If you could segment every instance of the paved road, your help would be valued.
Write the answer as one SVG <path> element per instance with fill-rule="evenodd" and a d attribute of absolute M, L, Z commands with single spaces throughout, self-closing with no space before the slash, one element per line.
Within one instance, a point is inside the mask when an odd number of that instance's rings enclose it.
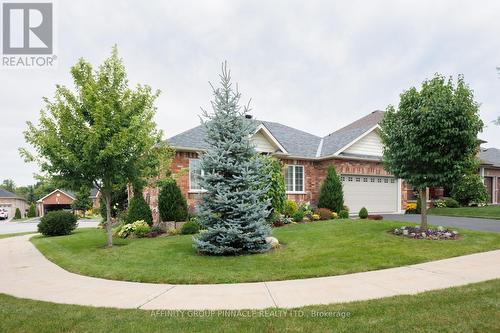
<path fill-rule="evenodd" d="M 500 278 L 500 250 L 480 253 L 420 264 L 374 271 L 318 278 L 265 282 L 230 284 L 181 285 L 141 283 L 107 280 L 70 273 L 45 258 L 29 240 L 30 235 L 0 239 L 0 266 L 2 270 L 0 277 L 0 292 L 18 297 L 60 303 L 124 308 L 184 310 L 255 309 L 262 309 L 274 307 L 289 308 L 318 304 L 324 304 L 366 300 L 405 294 L 414 294 L 430 290 L 445 288 Z"/>
<path fill-rule="evenodd" d="M 28 232 L 37 232 L 37 226 L 39 222 L 39 219 L 34 219 L 29 221 L 23 222 L 0 221 L 0 234 L 6 234 Z M 78 221 L 78 228 L 98 227 L 99 220 L 82 219 Z"/>
<path fill-rule="evenodd" d="M 500 232 L 500 220 L 486 219 L 478 218 L 456 217 L 429 215 L 428 218 L 428 223 L 434 225 L 439 226 L 445 226 L 468 229 L 481 231 L 496 232 Z M 420 215 L 414 214 L 388 214 L 384 215 L 384 219 L 389 220 L 405 221 L 409 222 L 420 223 Z"/>

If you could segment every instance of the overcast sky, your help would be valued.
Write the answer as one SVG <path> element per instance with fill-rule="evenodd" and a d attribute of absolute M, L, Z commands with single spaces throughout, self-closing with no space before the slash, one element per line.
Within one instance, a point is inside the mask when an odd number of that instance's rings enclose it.
<path fill-rule="evenodd" d="M 157 103 L 158 111 L 156 118 L 159 127 L 169 137 L 199 124 L 200 106 L 209 107 L 210 89 L 207 81 L 216 81 L 222 60 L 227 60 L 245 100 L 252 98 L 253 115 L 260 119 L 279 122 L 314 134 L 323 136 L 377 109 L 385 109 L 388 104 L 396 104 L 400 93 L 438 72 L 447 75 L 463 74 L 481 105 L 481 116 L 487 127 L 480 137 L 488 141 L 486 147 L 500 147 L 500 127 L 490 123 L 500 115 L 500 79 L 495 69 L 500 63 L 500 3 L 496 1 L 223 1 L 60 1 L 56 2 L 56 31 L 58 68 L 47 70 L 0 69 L 0 179 L 11 178 L 19 185 L 31 184 L 38 167 L 24 162 L 18 155 L 17 148 L 25 145 L 22 132 L 28 119 L 37 122 L 43 96 L 52 97 L 56 84 L 70 84 L 69 68 L 81 57 L 97 65 L 110 54 L 111 46 L 116 43 L 123 58 L 132 84 L 144 83 L 162 91 Z"/>

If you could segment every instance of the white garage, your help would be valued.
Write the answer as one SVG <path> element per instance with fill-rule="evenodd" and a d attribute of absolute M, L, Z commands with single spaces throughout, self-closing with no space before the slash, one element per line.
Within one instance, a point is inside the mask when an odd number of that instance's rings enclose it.
<path fill-rule="evenodd" d="M 390 213 L 398 211 L 399 192 L 398 187 L 398 180 L 392 177 L 354 175 L 342 174 L 341 179 L 343 184 L 344 200 L 345 204 L 349 207 L 350 212 L 354 214 L 358 212 L 362 207 L 366 207 L 369 213 Z"/>

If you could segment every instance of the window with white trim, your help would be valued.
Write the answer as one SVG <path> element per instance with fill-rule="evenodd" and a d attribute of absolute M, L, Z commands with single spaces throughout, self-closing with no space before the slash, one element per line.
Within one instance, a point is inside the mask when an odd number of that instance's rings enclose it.
<path fill-rule="evenodd" d="M 285 183 L 287 192 L 304 192 L 304 166 L 300 165 L 288 165 L 285 171 Z"/>
<path fill-rule="evenodd" d="M 203 190 L 200 184 L 200 178 L 204 175 L 204 171 L 201 169 L 200 160 L 198 159 L 189 159 L 189 191 L 195 192 L 199 192 L 203 191 Z"/>

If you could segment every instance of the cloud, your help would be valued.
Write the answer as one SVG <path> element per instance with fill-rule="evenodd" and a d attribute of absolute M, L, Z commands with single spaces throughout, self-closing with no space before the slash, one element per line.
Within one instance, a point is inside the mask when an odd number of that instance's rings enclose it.
<path fill-rule="evenodd" d="M 210 91 L 207 81 L 216 81 L 221 62 L 227 59 L 245 100 L 252 97 L 253 113 L 257 118 L 280 122 L 319 135 L 324 135 L 376 109 L 385 109 L 387 105 L 397 103 L 400 93 L 438 72 L 448 75 L 464 74 L 466 80 L 474 90 L 477 101 L 481 102 L 481 116 L 488 126 L 480 137 L 490 142 L 486 145 L 500 147 L 500 127 L 490 124 L 500 113 L 500 80 L 494 68 L 500 65 L 500 21 L 496 19 L 500 8 L 496 1 L 484 1 L 479 5 L 473 1 L 362 1 L 149 1 L 145 3 L 134 1 L 94 1 L 73 0 L 56 2 L 58 68 L 51 70 L 1 70 L 1 88 L 0 141 L 5 143 L 0 164 L 0 179 L 12 178 L 20 185 L 32 183 L 32 173 L 37 171 L 36 165 L 25 165 L 17 153 L 17 147 L 24 146 L 23 132 L 26 120 L 37 121 L 43 96 L 52 96 L 56 84 L 72 85 L 68 68 L 82 56 L 96 65 L 109 55 L 111 46 L 116 43 L 125 62 L 131 83 L 145 83 L 163 92 L 158 100 L 157 123 L 169 137 L 197 125 L 200 106 L 209 107 Z"/>

